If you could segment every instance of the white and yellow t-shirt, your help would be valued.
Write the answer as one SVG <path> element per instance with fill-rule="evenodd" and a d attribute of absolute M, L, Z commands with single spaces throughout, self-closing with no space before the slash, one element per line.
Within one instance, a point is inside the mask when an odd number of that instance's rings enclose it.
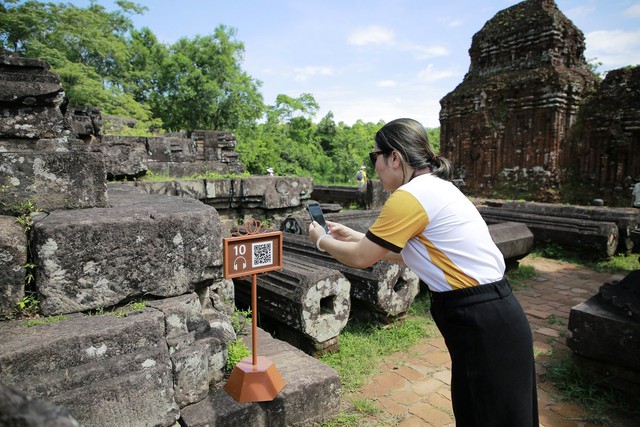
<path fill-rule="evenodd" d="M 505 268 L 504 257 L 491 238 L 487 225 L 474 205 L 450 182 L 429 174 L 418 176 L 392 193 L 382 209 L 381 213 L 367 233 L 369 239 L 391 251 L 401 254 L 406 265 L 424 281 L 432 291 L 440 292 L 458 289 L 495 282 L 503 278 Z"/>

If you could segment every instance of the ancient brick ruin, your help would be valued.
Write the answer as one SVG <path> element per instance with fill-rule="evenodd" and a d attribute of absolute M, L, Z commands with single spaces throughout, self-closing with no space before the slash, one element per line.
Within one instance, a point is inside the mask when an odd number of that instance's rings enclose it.
<path fill-rule="evenodd" d="M 585 44 L 583 33 L 560 11 L 553 0 L 527 0 L 497 13 L 473 38 L 470 53 L 471 65 L 462 83 L 442 99 L 440 116 L 442 154 L 454 162 L 457 178 L 463 179 L 467 191 L 490 196 L 500 183 L 507 182 L 514 190 L 514 197 L 529 196 L 540 201 L 555 201 L 563 184 L 589 176 L 596 185 L 578 202 L 589 203 L 593 197 L 602 197 L 603 187 L 612 187 L 629 199 L 629 183 L 640 180 L 640 135 L 638 131 L 638 90 L 631 71 L 613 72 L 594 96 L 598 83 L 584 57 Z M 583 107 L 589 111 L 584 113 L 584 123 L 589 123 L 576 132 L 579 113 Z M 609 198 L 606 202 L 613 204 L 617 199 L 607 190 Z M 610 110 L 595 100 L 607 99 Z"/>
<path fill-rule="evenodd" d="M 619 69 L 608 72 L 604 80 L 599 86 L 597 92 L 587 98 L 580 108 L 574 131 L 575 135 L 571 149 L 571 158 L 570 169 L 573 173 L 573 179 L 590 189 L 606 188 L 609 193 L 619 194 L 624 204 L 628 203 L 630 197 L 627 189 L 634 186 L 640 179 L 640 66 Z"/>
<path fill-rule="evenodd" d="M 106 162 L 108 180 L 125 180 L 144 176 L 147 171 L 180 177 L 206 173 L 239 174 L 245 171 L 244 165 L 240 163 L 236 152 L 237 140 L 232 132 L 204 130 L 183 131 L 156 135 L 152 137 L 122 136 L 130 128 L 135 128 L 136 120 L 112 116 L 102 116 L 99 108 L 82 106 L 69 106 L 66 114 L 68 125 L 86 144 L 88 150 L 100 153 Z"/>

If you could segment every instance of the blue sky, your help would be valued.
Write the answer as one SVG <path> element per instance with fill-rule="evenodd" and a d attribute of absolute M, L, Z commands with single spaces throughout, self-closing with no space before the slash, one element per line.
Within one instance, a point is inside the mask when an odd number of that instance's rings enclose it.
<path fill-rule="evenodd" d="M 412 117 L 427 127 L 439 127 L 439 100 L 454 89 L 462 80 L 469 67 L 468 51 L 473 35 L 498 12 L 520 2 L 503 0 L 452 0 L 440 2 L 420 0 L 182 0 L 177 2 L 161 0 L 137 0 L 149 10 L 132 18 L 136 27 L 149 27 L 162 43 L 172 43 L 181 37 L 211 34 L 220 23 L 237 29 L 236 39 L 245 45 L 243 68 L 249 75 L 263 82 L 261 90 L 266 104 L 274 104 L 278 93 L 296 97 L 310 92 L 321 106 L 316 121 L 332 111 L 336 121 L 352 125 L 358 118 L 367 122 L 389 121 L 399 117 Z M 586 57 L 604 63 L 598 70 L 602 72 L 624 66 L 640 64 L 640 0 L 555 0 L 558 7 L 586 35 Z M 113 1 L 96 0 L 110 10 Z M 78 6 L 87 6 L 89 1 L 71 1 Z"/>

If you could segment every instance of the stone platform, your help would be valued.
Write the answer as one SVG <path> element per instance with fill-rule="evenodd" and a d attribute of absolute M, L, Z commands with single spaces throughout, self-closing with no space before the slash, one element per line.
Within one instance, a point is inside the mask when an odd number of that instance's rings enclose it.
<path fill-rule="evenodd" d="M 267 402 L 243 403 L 238 402 L 222 389 L 210 392 L 207 399 L 183 409 L 181 413 L 183 425 L 189 427 L 222 426 L 226 427 L 299 426 L 308 426 L 319 425 L 337 416 L 340 405 L 341 384 L 337 372 L 332 368 L 290 345 L 273 338 L 267 333 L 258 328 L 258 355 L 267 357 L 276 367 L 286 384 L 273 401 Z M 251 349 L 251 336 L 244 336 L 245 343 Z"/>

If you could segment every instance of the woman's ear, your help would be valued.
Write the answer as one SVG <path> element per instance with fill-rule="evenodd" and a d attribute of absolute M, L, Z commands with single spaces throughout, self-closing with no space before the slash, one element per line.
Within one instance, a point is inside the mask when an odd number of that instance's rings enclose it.
<path fill-rule="evenodd" d="M 393 150 L 391 154 L 393 164 L 396 165 L 401 166 L 402 164 L 402 159 L 401 155 L 397 150 Z"/>

